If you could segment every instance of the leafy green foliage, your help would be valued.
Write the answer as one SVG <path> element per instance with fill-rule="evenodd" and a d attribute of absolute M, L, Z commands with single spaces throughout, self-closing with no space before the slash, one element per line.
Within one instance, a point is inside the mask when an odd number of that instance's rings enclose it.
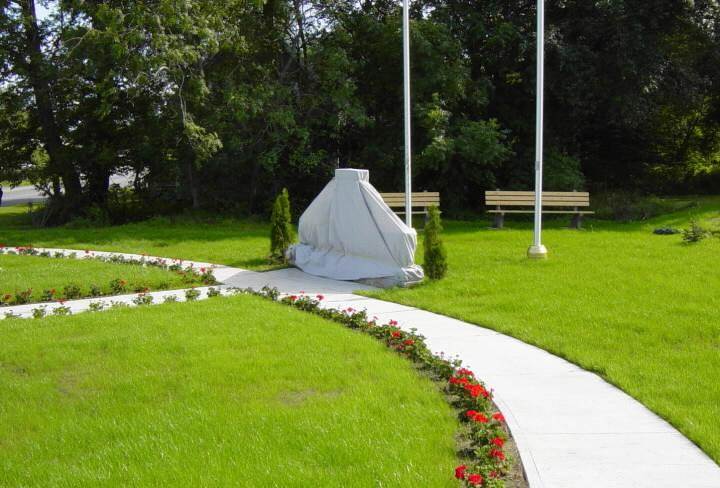
<path fill-rule="evenodd" d="M 300 209 L 316 195 L 338 164 L 372 169 L 373 181 L 383 191 L 397 191 L 402 183 L 402 74 L 400 9 L 397 2 L 293 0 L 211 2 L 204 0 L 140 2 L 49 2 L 50 15 L 38 19 L 34 1 L 12 0 L 0 6 L 0 103 L 0 182 L 30 180 L 54 197 L 44 222 L 53 223 L 80 217 L 79 224 L 91 223 L 99 208 L 115 223 L 191 207 L 264 214 L 278 188 L 289 187 Z M 715 20 L 720 14 L 716 2 L 679 2 L 670 0 L 585 2 L 574 0 L 548 5 L 546 151 L 548 188 L 639 191 L 718 191 L 720 158 L 720 44 Z M 534 142 L 534 39 L 535 1 L 418 0 L 412 11 L 413 140 L 416 188 L 443 191 L 446 211 L 481 208 L 481 192 L 489 188 L 530 189 L 533 176 Z M 116 171 L 140 174 L 134 186 L 137 211 L 116 211 L 107 180 Z"/>
<path fill-rule="evenodd" d="M 437 206 L 432 206 L 428 208 L 428 220 L 425 226 L 424 233 L 424 262 L 423 267 L 426 274 L 431 280 L 438 280 L 443 278 L 447 272 L 447 254 L 441 236 L 442 228 L 440 212 Z"/>

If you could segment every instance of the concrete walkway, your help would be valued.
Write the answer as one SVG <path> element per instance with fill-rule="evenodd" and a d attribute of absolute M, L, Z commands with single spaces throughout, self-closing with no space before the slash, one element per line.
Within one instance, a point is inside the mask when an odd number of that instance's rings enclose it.
<path fill-rule="evenodd" d="M 517 444 L 530 486 L 534 488 L 720 488 L 720 467 L 675 429 L 630 397 L 597 376 L 549 353 L 499 333 L 457 320 L 411 307 L 360 296 L 354 293 L 372 287 L 314 277 L 293 269 L 261 273 L 217 265 L 213 271 L 224 289 L 235 287 L 259 289 L 265 286 L 276 287 L 284 294 L 324 294 L 323 306 L 330 308 L 367 310 L 369 317 L 377 316 L 380 321 L 397 320 L 402 328 L 414 328 L 425 337 L 432 351 L 460 357 L 495 393 L 495 400 L 505 416 Z M 84 311 L 94 299 L 66 302 L 74 312 Z M 0 309 L 28 316 L 38 304 Z M 184 301 L 184 290 L 151 293 L 159 304 L 166 295 L 173 294 Z M 135 295 L 100 299 L 108 303 L 120 300 L 131 305 Z M 184 266 L 211 267 L 208 263 L 185 261 Z M 93 252 L 90 256 L 78 251 L 78 258 L 113 253 Z M 207 296 L 203 288 L 201 298 Z"/>

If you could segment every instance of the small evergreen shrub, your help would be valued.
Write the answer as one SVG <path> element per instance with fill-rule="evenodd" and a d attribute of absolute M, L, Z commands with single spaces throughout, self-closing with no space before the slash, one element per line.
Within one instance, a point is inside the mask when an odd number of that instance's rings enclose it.
<path fill-rule="evenodd" d="M 707 237 L 711 233 L 699 225 L 697 221 L 693 219 L 690 223 L 690 227 L 682 231 L 683 237 L 683 241 L 686 243 L 696 243 L 701 241 Z"/>
<path fill-rule="evenodd" d="M 442 278 L 446 275 L 447 269 L 447 257 L 445 248 L 440 235 L 442 230 L 439 207 L 433 206 L 428 209 L 428 220 L 425 227 L 424 234 L 424 269 L 426 274 L 430 279 L 437 280 Z"/>
<path fill-rule="evenodd" d="M 289 195 L 287 189 L 283 189 L 274 202 L 271 217 L 271 233 L 270 238 L 271 242 L 270 257 L 271 261 L 277 263 L 284 263 L 286 259 L 284 255 L 291 244 L 293 239 L 292 234 L 290 205 Z"/>

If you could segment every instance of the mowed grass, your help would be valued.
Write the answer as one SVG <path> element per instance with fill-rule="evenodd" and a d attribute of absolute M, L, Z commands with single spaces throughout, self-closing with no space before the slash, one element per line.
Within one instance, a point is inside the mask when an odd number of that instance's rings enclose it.
<path fill-rule="evenodd" d="M 381 298 L 438 312 L 500 331 L 561 356 L 604 377 L 671 422 L 717 461 L 720 457 L 720 239 L 711 238 L 694 245 L 683 244 L 680 235 L 658 236 L 651 232 L 660 226 L 687 227 L 692 216 L 708 228 L 720 228 L 720 198 L 705 198 L 699 207 L 640 223 L 623 224 L 588 220 L 584 231 L 566 230 L 567 220 L 550 221 L 543 238 L 551 254 L 547 261 L 529 261 L 524 255 L 532 239 L 531 222 L 508 222 L 506 231 L 488 230 L 488 222 L 447 222 L 445 236 L 450 270 L 446 279 L 410 289 L 397 289 L 370 294 Z"/>
<path fill-rule="evenodd" d="M 559 355 L 606 378 L 671 422 L 720 463 L 720 390 L 716 381 L 720 374 L 720 239 L 712 238 L 693 245 L 684 245 L 680 236 L 654 236 L 651 230 L 660 227 L 686 228 L 693 217 L 709 228 L 720 228 L 720 197 L 698 199 L 700 206 L 643 222 L 622 224 L 588 218 L 582 231 L 567 230 L 568 218 L 547 221 L 544 241 L 551 251 L 548 262 L 529 261 L 524 255 L 532 239 L 532 226 L 530 221 L 509 221 L 504 231 L 489 230 L 489 219 L 467 222 L 447 221 L 444 237 L 451 267 L 447 279 L 411 289 L 385 291 L 375 294 L 381 298 L 435 311 L 507 333 Z M 174 220 L 162 219 L 120 227 L 92 229 L 35 229 L 29 226 L 23 208 L 0 209 L 0 242 L 24 245 L 107 249 L 200 260 L 265 270 L 268 241 L 267 225 L 253 221 L 219 219 L 214 222 L 183 218 Z M 422 234 L 417 259 L 422 262 Z"/>
<path fill-rule="evenodd" d="M 433 382 L 417 373 L 409 362 L 391 352 L 375 340 L 323 319 L 249 295 L 196 302 L 27 321 L 12 319 L 0 323 L 0 486 L 334 486 L 456 486 L 451 474 L 456 462 L 454 447 L 457 419 Z"/>
<path fill-rule="evenodd" d="M 69 228 L 65 226 L 52 228 L 36 228 L 31 225 L 26 206 L 13 206 L 0 208 L 0 243 L 13 246 L 51 247 L 83 250 L 87 249 L 134 253 L 144 253 L 155 256 L 188 259 L 258 270 L 266 270 L 272 267 L 268 264 L 269 248 L 269 225 L 263 221 L 187 216 L 157 218 L 142 222 L 124 225 L 92 228 Z"/>
<path fill-rule="evenodd" d="M 90 259 L 64 259 L 33 256 L 0 255 L 0 304 L 3 296 L 32 289 L 32 302 L 39 301 L 44 290 L 56 290 L 56 299 L 64 298 L 63 287 L 74 284 L 78 286 L 84 295 L 88 294 L 92 285 L 99 287 L 104 294 L 111 294 L 110 282 L 117 279 L 126 281 L 129 291 L 146 288 L 152 290 L 188 287 L 199 282 L 192 281 L 189 283 L 177 273 L 155 267 L 102 262 Z"/>

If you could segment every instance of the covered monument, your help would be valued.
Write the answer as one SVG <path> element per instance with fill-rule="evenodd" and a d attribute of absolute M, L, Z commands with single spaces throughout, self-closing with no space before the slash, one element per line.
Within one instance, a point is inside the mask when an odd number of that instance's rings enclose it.
<path fill-rule="evenodd" d="M 288 254 L 290 262 L 309 274 L 341 280 L 363 281 L 378 286 L 402 286 L 421 281 L 423 277 L 423 269 L 413 263 L 417 240 L 416 231 L 404 224 L 384 202 L 377 190 L 370 184 L 368 170 L 346 169 L 337 169 L 334 177 L 301 216 L 299 224 L 299 243 L 289 249 Z"/>

